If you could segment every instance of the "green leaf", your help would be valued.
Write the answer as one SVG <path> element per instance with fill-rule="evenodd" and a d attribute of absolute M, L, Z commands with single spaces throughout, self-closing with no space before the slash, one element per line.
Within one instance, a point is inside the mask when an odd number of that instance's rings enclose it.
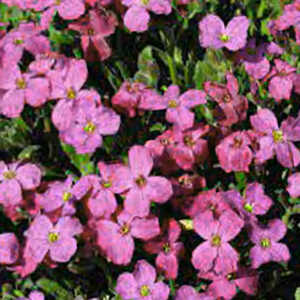
<path fill-rule="evenodd" d="M 154 132 L 157 131 L 161 133 L 164 131 L 165 131 L 166 127 L 164 124 L 160 123 L 156 123 L 150 127 L 150 132 Z"/>
<path fill-rule="evenodd" d="M 95 168 L 94 164 L 91 160 L 90 162 L 91 154 L 77 154 L 75 150 L 72 146 L 65 144 L 61 142 L 62 148 L 66 154 L 67 154 L 70 159 L 72 164 L 79 170 L 82 176 L 95 173 Z"/>
<path fill-rule="evenodd" d="M 153 87 L 157 87 L 157 85 L 160 73 L 159 67 L 153 55 L 152 51 L 153 51 L 151 46 L 146 46 L 139 55 L 138 60 L 138 69 L 139 71 L 135 74 L 134 78 L 135 80 L 143 83 L 148 86 Z"/>
<path fill-rule="evenodd" d="M 295 300 L 300 300 L 300 288 L 299 286 L 296 290 L 295 295 Z"/>
<path fill-rule="evenodd" d="M 29 146 L 24 149 L 19 153 L 18 158 L 19 160 L 28 159 L 32 158 L 33 153 L 39 150 L 40 148 L 40 146 L 36 145 L 31 145 Z"/>
<path fill-rule="evenodd" d="M 51 280 L 47 278 L 42 278 L 36 282 L 37 286 L 41 289 L 46 293 L 51 295 L 55 297 L 55 299 L 60 300 L 72 300 L 73 298 L 72 294 L 70 293 L 60 285 L 60 284 L 53 280 Z"/>
<path fill-rule="evenodd" d="M 247 182 L 247 178 L 245 173 L 241 172 L 235 172 L 235 179 L 237 183 L 237 187 L 239 191 L 241 191 L 245 189 Z"/>

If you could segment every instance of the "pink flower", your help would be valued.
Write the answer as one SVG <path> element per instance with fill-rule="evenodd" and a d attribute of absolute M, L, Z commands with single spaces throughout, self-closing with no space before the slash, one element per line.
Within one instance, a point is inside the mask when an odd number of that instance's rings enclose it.
<path fill-rule="evenodd" d="M 252 143 L 248 136 L 246 131 L 238 131 L 231 134 L 225 138 L 220 142 L 216 148 L 216 153 L 218 157 L 221 166 L 223 170 L 228 173 L 233 172 L 231 171 L 238 172 L 249 172 L 249 165 L 251 164 L 253 155 L 252 151 L 249 146 Z"/>
<path fill-rule="evenodd" d="M 223 126 L 230 126 L 242 120 L 246 119 L 248 106 L 248 102 L 246 97 L 238 95 L 239 89 L 238 82 L 236 78 L 231 73 L 227 73 L 226 77 L 227 81 L 226 85 L 209 82 L 205 82 L 204 87 L 206 92 L 213 100 L 217 102 L 218 106 L 215 112 L 217 118 L 219 123 Z"/>
<path fill-rule="evenodd" d="M 45 298 L 43 294 L 43 293 L 36 291 L 34 291 L 30 293 L 28 298 L 22 297 L 17 298 L 17 300 L 44 300 Z"/>
<path fill-rule="evenodd" d="M 290 258 L 290 254 L 288 249 L 286 245 L 277 242 L 282 239 L 286 233 L 286 227 L 284 223 L 279 219 L 274 219 L 269 222 L 267 226 L 263 227 L 258 225 L 253 226 L 249 236 L 251 240 L 255 245 L 250 251 L 250 257 L 252 261 L 252 267 L 256 269 L 261 265 L 271 261 L 280 262 L 287 262 Z"/>
<path fill-rule="evenodd" d="M 198 217 L 196 216 L 200 215 L 199 219 L 200 221 L 202 217 L 202 214 L 206 214 L 209 211 L 213 212 L 214 216 L 214 217 L 219 218 L 225 211 L 230 210 L 230 208 L 229 204 L 225 201 L 224 202 L 223 193 L 221 192 L 216 192 L 215 188 L 210 190 L 204 191 L 199 193 L 198 195 L 194 197 L 193 201 L 189 206 L 184 209 L 184 213 L 193 218 Z"/>
<path fill-rule="evenodd" d="M 298 128 L 299 128 L 297 119 L 290 117 L 284 121 L 282 123 L 280 128 L 273 112 L 267 109 L 260 109 L 257 114 L 250 117 L 251 124 L 256 131 L 262 135 L 258 138 L 259 148 L 255 156 L 258 164 L 260 164 L 273 157 L 275 153 L 280 164 L 285 167 L 289 168 L 296 167 L 300 162 L 300 152 L 292 142 L 295 141 L 300 141 L 300 136 Z"/>
<path fill-rule="evenodd" d="M 145 250 L 152 254 L 158 254 L 156 258 L 156 265 L 158 269 L 163 271 L 167 279 L 176 279 L 178 272 L 178 257 L 183 251 L 183 243 L 177 241 L 181 233 L 181 229 L 178 223 L 174 219 L 170 219 L 165 229 L 165 232 L 160 236 L 150 241 L 145 244 Z"/>
<path fill-rule="evenodd" d="M 18 260 L 19 254 L 19 243 L 14 233 L 3 233 L 1 234 L 0 235 L 0 264 L 13 264 Z"/>
<path fill-rule="evenodd" d="M 81 32 L 81 45 L 83 49 L 86 60 L 91 62 L 96 61 L 100 58 L 100 60 L 104 60 L 108 58 L 111 54 L 111 50 L 105 38 L 113 34 L 118 23 L 115 15 L 108 11 L 104 13 L 103 11 L 93 9 L 89 11 L 89 15 L 83 18 L 76 22 L 70 24 L 69 28 L 73 30 Z"/>
<path fill-rule="evenodd" d="M 223 193 L 223 195 L 226 200 L 232 207 L 238 211 L 245 221 L 251 220 L 252 217 L 258 215 L 263 215 L 267 213 L 272 204 L 271 198 L 267 196 L 264 192 L 262 185 L 256 182 L 248 184 L 245 191 L 244 196 L 241 196 L 239 192 L 233 190 Z"/>
<path fill-rule="evenodd" d="M 291 197 L 295 198 L 300 197 L 300 172 L 296 173 L 295 173 L 290 176 L 289 175 L 288 181 L 288 185 L 287 190 Z"/>
<path fill-rule="evenodd" d="M 246 16 L 242 16 L 234 17 L 228 24 L 225 29 L 223 21 L 219 17 L 215 15 L 210 14 L 203 18 L 199 23 L 199 28 L 200 34 L 199 39 L 201 46 L 205 48 L 210 47 L 217 49 L 224 47 L 232 51 L 236 51 L 242 48 L 246 45 L 247 37 L 247 33 L 249 25 L 249 21 Z"/>
<path fill-rule="evenodd" d="M 61 209 L 61 215 L 64 216 L 69 215 L 73 215 L 76 211 L 74 204 L 75 201 L 78 200 L 74 194 L 72 186 L 72 182 L 73 180 L 71 176 L 70 175 L 64 182 L 58 181 L 51 182 L 48 186 L 48 188 L 45 193 L 43 193 L 39 199 L 39 205 L 43 208 L 46 213 L 52 212 L 58 209 Z"/>
<path fill-rule="evenodd" d="M 177 291 L 174 299 L 177 300 L 213 300 L 215 299 L 211 296 L 207 295 L 207 293 L 198 293 L 193 287 L 186 285 L 182 285 Z"/>
<path fill-rule="evenodd" d="M 288 99 L 290 99 L 293 86 L 293 84 L 296 68 L 292 67 L 287 63 L 279 59 L 275 59 L 274 62 L 275 62 L 275 66 L 272 70 L 268 77 L 272 77 L 272 78 L 269 83 L 269 91 L 272 97 L 278 102 L 282 99 L 290 100 Z"/>
<path fill-rule="evenodd" d="M 152 11 L 156 14 L 163 14 L 167 15 L 170 14 L 172 9 L 170 0 L 142 0 L 144 1 L 138 0 L 122 0 L 122 4 L 129 7 L 124 16 L 124 23 L 127 28 L 132 32 L 136 31 L 137 32 L 142 32 L 148 30 L 148 24 L 150 20 L 150 16 L 148 11 Z"/>
<path fill-rule="evenodd" d="M 49 82 L 46 78 L 42 77 L 37 77 L 33 76 L 29 73 L 22 74 L 18 66 L 17 65 L 13 65 L 7 68 L 0 69 L 0 89 L 4 90 L 4 93 L 0 97 L 0 113 L 10 118 L 19 117 L 26 103 L 34 107 L 38 107 L 44 104 L 48 100 L 50 91 Z"/>
<path fill-rule="evenodd" d="M 33 164 L 30 163 L 22 164 L 18 162 L 7 165 L 2 161 L 0 161 L 0 202 L 5 206 L 3 207 L 14 206 L 20 204 L 23 198 L 22 194 L 22 190 L 32 190 L 38 187 L 40 184 L 42 174 L 39 168 Z"/>
<path fill-rule="evenodd" d="M 65 20 L 70 20 L 79 18 L 80 16 L 84 14 L 85 10 L 84 0 L 72 0 L 72 3 L 68 0 L 47 0 L 47 5 L 44 6 L 49 8 L 45 11 L 44 11 L 41 17 L 41 25 L 43 29 L 48 29 L 54 14 L 57 10 L 61 18 Z"/>
<path fill-rule="evenodd" d="M 115 134 L 118 130 L 120 125 L 120 117 L 111 109 L 106 107 L 95 101 L 86 101 L 86 97 L 82 97 L 76 101 L 76 103 L 71 111 L 72 115 L 68 128 L 60 132 L 60 138 L 66 143 L 75 147 L 77 153 L 81 154 L 94 152 L 97 148 L 101 146 L 103 141 L 102 136 L 111 135 Z"/>
<path fill-rule="evenodd" d="M 144 110 L 148 110 L 147 104 L 148 102 L 152 103 L 156 103 L 160 101 L 161 97 L 157 92 L 151 89 L 144 84 L 143 83 L 135 82 L 132 83 L 128 81 L 124 81 L 116 94 L 112 97 L 112 104 L 118 109 L 122 112 L 126 112 L 131 118 L 135 116 L 138 109 Z"/>
<path fill-rule="evenodd" d="M 41 29 L 34 24 L 35 23 L 21 23 L 18 28 L 12 30 L 3 37 L 0 42 L 0 46 L 4 51 L 4 55 L 6 60 L 12 63 L 17 64 L 23 56 L 24 49 L 34 55 L 47 53 L 51 51 L 50 44 L 49 40 L 44 36 L 40 34 Z"/>
<path fill-rule="evenodd" d="M 267 75 L 270 69 L 270 64 L 268 60 L 264 55 L 267 49 L 266 43 L 261 44 L 258 46 L 256 46 L 256 41 L 253 37 L 247 44 L 246 47 L 237 53 L 238 61 L 242 61 L 244 64 L 246 72 L 255 79 L 260 79 Z"/>
<path fill-rule="evenodd" d="M 155 268 L 150 265 L 146 260 L 140 260 L 136 263 L 133 274 L 127 272 L 120 275 L 117 280 L 116 291 L 124 300 L 129 300 L 133 299 L 137 300 L 141 300 L 145 299 L 150 300 L 167 300 L 169 296 L 169 286 L 160 281 L 156 282 L 156 273 Z"/>
<path fill-rule="evenodd" d="M 128 265 L 132 258 L 134 251 L 134 238 L 145 240 L 148 240 L 158 235 L 160 232 L 159 222 L 157 217 L 153 217 L 143 218 L 135 217 L 123 211 L 117 218 L 117 223 L 107 220 L 101 220 L 96 223 L 97 239 L 97 244 L 106 256 L 108 260 L 111 260 L 114 264 L 123 265 Z"/>
<path fill-rule="evenodd" d="M 37 263 L 42 262 L 49 250 L 51 260 L 58 262 L 68 262 L 77 250 L 77 243 L 74 237 L 82 232 L 82 226 L 78 219 L 67 216 L 65 217 L 61 217 L 54 226 L 47 216 L 43 215 L 39 215 L 34 219 L 26 233 L 27 241 L 29 249 L 27 249 Z"/>
<path fill-rule="evenodd" d="M 161 99 L 157 98 L 146 98 L 144 102 L 142 107 L 145 109 L 154 110 L 158 110 L 167 109 L 166 114 L 166 120 L 182 130 L 190 128 L 194 125 L 194 114 L 191 109 L 201 104 L 206 103 L 206 95 L 203 91 L 191 89 L 181 95 L 180 94 L 180 88 L 176 85 L 170 85 L 164 95 Z"/>
<path fill-rule="evenodd" d="M 249 295 L 255 295 L 258 285 L 258 281 L 259 277 L 256 271 L 252 269 L 247 269 L 240 266 L 236 273 L 232 273 L 225 276 L 216 275 L 212 273 L 204 274 L 199 274 L 199 277 L 206 279 L 212 280 L 213 281 L 209 286 L 206 293 L 215 299 L 221 298 L 224 299 L 231 299 L 235 296 L 237 292 L 237 287 L 244 292 Z"/>
<path fill-rule="evenodd" d="M 195 230 L 205 241 L 194 250 L 192 254 L 192 263 L 194 267 L 204 273 L 214 270 L 215 274 L 225 275 L 237 270 L 238 254 L 231 246 L 228 242 L 234 238 L 241 230 L 244 225 L 243 220 L 230 210 L 223 213 L 218 220 L 214 220 L 213 213 L 209 211 L 196 217 L 193 221 Z"/>
<path fill-rule="evenodd" d="M 148 215 L 150 211 L 150 204 L 152 201 L 158 203 L 165 203 L 171 196 L 173 192 L 171 183 L 166 178 L 158 176 L 149 176 L 153 166 L 153 160 L 148 149 L 142 146 L 134 146 L 130 148 L 128 156 L 129 160 L 129 165 L 128 174 L 126 178 L 127 182 L 127 186 L 129 190 L 124 201 L 125 210 L 130 213 L 137 216 L 144 217 Z"/>
<path fill-rule="evenodd" d="M 204 162 L 207 158 L 209 154 L 207 142 L 206 140 L 201 138 L 204 135 L 209 131 L 209 126 L 202 124 L 197 124 L 196 126 L 190 129 L 183 132 L 174 129 L 176 136 L 176 143 L 173 147 L 171 144 L 168 148 L 168 152 L 170 156 L 177 164 L 181 169 L 186 170 L 190 170 L 197 164 Z"/>

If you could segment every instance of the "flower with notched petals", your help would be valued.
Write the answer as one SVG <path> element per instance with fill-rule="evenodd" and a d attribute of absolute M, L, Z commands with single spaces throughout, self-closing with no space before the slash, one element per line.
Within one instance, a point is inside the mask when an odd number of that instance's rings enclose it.
<path fill-rule="evenodd" d="M 18 260 L 19 254 L 19 247 L 20 249 L 19 243 L 14 233 L 3 233 L 1 234 L 0 235 L 0 264 L 13 264 Z"/>
<path fill-rule="evenodd" d="M 120 275 L 117 280 L 116 291 L 124 300 L 129 300 L 133 299 L 137 300 L 141 300 L 145 299 L 150 300 L 167 300 L 169 296 L 169 286 L 160 281 L 156 282 L 156 273 L 155 268 L 150 265 L 146 260 L 138 260 L 133 273 L 129 273 L 127 272 Z"/>
<path fill-rule="evenodd" d="M 261 265 L 267 263 L 271 261 L 280 262 L 286 262 L 290 259 L 290 255 L 287 245 L 277 242 L 285 236 L 287 228 L 283 222 L 279 219 L 274 219 L 269 222 L 267 226 L 253 225 L 250 232 L 250 240 L 256 245 L 250 249 L 250 255 L 252 267 L 256 269 Z"/>
<path fill-rule="evenodd" d="M 297 172 L 288 177 L 288 185 L 287 190 L 290 195 L 290 196 L 295 198 L 300 197 L 300 172 Z"/>
<path fill-rule="evenodd" d="M 242 16 L 234 17 L 225 28 L 223 21 L 219 17 L 215 15 L 210 14 L 205 17 L 199 22 L 199 28 L 200 34 L 199 39 L 201 46 L 205 48 L 210 47 L 217 49 L 224 47 L 232 51 L 236 51 L 242 48 L 246 45 L 247 37 L 247 33 L 249 25 L 249 21 L 246 16 Z"/>
<path fill-rule="evenodd" d="M 77 243 L 74 237 L 82 232 L 82 226 L 78 219 L 69 217 L 70 216 L 61 217 L 55 225 L 53 225 L 49 218 L 44 215 L 39 215 L 34 219 L 26 233 L 28 247 L 28 251 L 36 263 L 39 263 L 43 261 L 48 252 L 52 260 L 56 262 L 67 262 L 75 253 L 77 249 Z"/>

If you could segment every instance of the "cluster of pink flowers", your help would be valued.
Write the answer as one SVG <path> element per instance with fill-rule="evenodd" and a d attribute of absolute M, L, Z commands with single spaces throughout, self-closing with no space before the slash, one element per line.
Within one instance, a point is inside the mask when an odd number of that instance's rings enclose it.
<path fill-rule="evenodd" d="M 133 118 L 147 110 L 154 115 L 165 109 L 163 117 L 168 128 L 159 135 L 141 145 L 133 145 L 128 149 L 128 157 L 122 161 L 97 162 L 98 172 L 76 178 L 70 175 L 63 180 L 43 181 L 43 167 L 24 161 L 8 163 L 0 160 L 0 203 L 6 216 L 14 221 L 29 220 L 28 228 L 19 240 L 12 232 L 0 233 L 0 263 L 24 277 L 34 272 L 41 263 L 54 268 L 60 263 L 68 262 L 76 255 L 78 238 L 84 245 L 85 255 L 100 255 L 113 264 L 126 266 L 135 261 L 135 249 L 138 242 L 154 260 L 155 267 L 142 258 L 136 262 L 133 272 L 125 272 L 118 277 L 115 291 L 124 299 L 169 299 L 170 289 L 162 278 L 176 280 L 180 270 L 180 262 L 186 259 L 187 248 L 182 239 L 183 232 L 189 228 L 175 216 L 160 219 L 159 211 L 164 208 L 173 210 L 188 222 L 199 242 L 191 252 L 191 263 L 198 278 L 209 282 L 205 292 L 200 293 L 191 286 L 183 285 L 176 290 L 175 299 L 233 299 L 238 289 L 253 296 L 258 288 L 259 273 L 256 269 L 269 262 L 288 262 L 290 258 L 289 248 L 281 242 L 288 229 L 278 217 L 264 222 L 259 218 L 268 212 L 273 203 L 261 183 L 253 180 L 240 190 L 206 185 L 205 164 L 212 165 L 212 155 L 219 161 L 217 167 L 224 173 L 241 172 L 247 173 L 259 168 L 275 157 L 281 166 L 290 170 L 285 193 L 293 198 L 300 197 L 300 172 L 293 172 L 300 164 L 300 152 L 295 143 L 300 142 L 300 114 L 277 120 L 275 113 L 267 106 L 263 104 L 250 114 L 248 98 L 240 92 L 240 86 L 233 69 L 227 72 L 225 83 L 205 81 L 202 90 L 190 88 L 181 92 L 179 85 L 171 84 L 162 93 L 140 82 L 128 79 L 122 83 L 110 100 L 103 104 L 98 90 L 86 87 L 89 74 L 87 62 L 107 60 L 112 53 L 108 40 L 119 24 L 116 14 L 102 7 L 111 5 L 113 1 L 55 0 L 41 1 L 4 0 L 4 3 L 41 13 L 40 23 L 22 23 L 0 37 L 0 114 L 7 118 L 16 118 L 22 116 L 25 104 L 38 109 L 45 105 L 51 107 L 51 119 L 61 142 L 73 146 L 77 154 L 93 154 L 103 143 L 103 137 L 117 134 L 121 125 L 121 118 Z M 300 75 L 296 73 L 297 69 L 281 57 L 285 50 L 274 42 L 257 44 L 255 39 L 247 40 L 250 21 L 246 16 L 236 16 L 226 26 L 218 16 L 209 14 L 199 21 L 199 43 L 202 48 L 225 49 L 237 64 L 243 64 L 250 81 L 251 95 L 256 98 L 263 83 L 268 85 L 268 91 L 274 105 L 290 100 L 293 92 L 300 93 Z M 172 12 L 171 0 L 122 0 L 124 24 L 132 33 L 146 31 L 150 23 L 150 13 L 168 15 Z M 53 52 L 46 34 L 56 10 L 62 19 L 69 20 L 68 29 L 79 33 L 85 59 L 75 59 Z M 300 40 L 300 2 L 297 0 L 285 6 L 283 15 L 269 24 L 274 37 L 291 26 L 295 28 L 297 44 Z M 198 121 L 195 109 L 204 107 L 211 111 L 213 122 Z M 241 244 L 249 248 L 248 261 L 245 265 L 240 259 L 238 249 Z M 29 297 L 20 299 L 43 300 L 44 296 L 39 292 L 32 292 Z M 28 52 L 33 59 L 28 65 L 22 65 L 22 60 Z M 85 218 L 80 218 L 78 204 L 83 207 Z M 246 119 L 248 128 L 243 130 L 241 125 Z"/>

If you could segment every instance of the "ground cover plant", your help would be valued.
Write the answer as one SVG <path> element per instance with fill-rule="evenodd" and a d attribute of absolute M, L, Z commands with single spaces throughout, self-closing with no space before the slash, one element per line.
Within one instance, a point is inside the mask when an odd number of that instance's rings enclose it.
<path fill-rule="evenodd" d="M 300 219 L 300 1 L 270 0 L 115 0 L 0 0 L 0 299 L 57 299 L 174 300 L 253 299 L 300 299 Z"/>

